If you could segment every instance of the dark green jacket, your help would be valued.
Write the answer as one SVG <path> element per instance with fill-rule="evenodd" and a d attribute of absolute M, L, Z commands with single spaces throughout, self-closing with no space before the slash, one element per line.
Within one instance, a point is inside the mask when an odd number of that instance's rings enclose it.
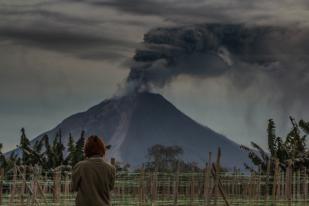
<path fill-rule="evenodd" d="M 72 189 L 77 192 L 76 202 L 76 206 L 111 206 L 110 193 L 114 186 L 116 172 L 114 167 L 108 163 L 106 163 L 102 158 L 98 157 L 94 157 L 82 161 L 76 164 L 73 169 L 72 178 Z"/>

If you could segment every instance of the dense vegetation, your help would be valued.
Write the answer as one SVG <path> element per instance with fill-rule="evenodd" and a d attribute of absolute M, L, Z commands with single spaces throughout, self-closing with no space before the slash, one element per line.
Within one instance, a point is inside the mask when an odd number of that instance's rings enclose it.
<path fill-rule="evenodd" d="M 63 139 L 61 130 L 58 131 L 51 142 L 48 135 L 44 135 L 41 139 L 37 140 L 32 145 L 23 127 L 21 130 L 20 142 L 17 146 L 17 150 L 8 156 L 6 156 L 1 152 L 2 144 L 0 144 L 0 166 L 4 168 L 6 172 L 11 169 L 14 164 L 19 165 L 41 165 L 45 169 L 51 169 L 63 165 L 73 166 L 84 158 L 83 153 L 83 148 L 85 140 L 84 131 L 81 132 L 79 139 L 75 142 L 71 134 L 69 136 L 67 147 L 64 146 L 62 139 Z M 184 150 L 178 146 L 164 146 L 159 144 L 153 146 L 148 149 L 148 153 L 147 155 L 148 161 L 144 163 L 145 170 L 155 171 L 175 171 L 179 166 L 183 169 L 192 169 L 193 167 L 197 168 L 196 163 L 185 163 L 181 158 Z M 116 165 L 118 170 L 128 170 L 130 166 L 129 164 L 123 165 L 117 162 Z"/>
<path fill-rule="evenodd" d="M 267 135 L 268 141 L 268 150 L 266 151 L 256 143 L 251 142 L 253 149 L 242 145 L 241 147 L 248 152 L 250 158 L 254 166 L 250 166 L 245 164 L 246 168 L 253 172 L 257 172 L 259 169 L 261 173 L 266 173 L 268 169 L 271 174 L 274 170 L 275 161 L 279 161 L 279 166 L 284 172 L 288 166 L 288 161 L 292 166 L 294 171 L 298 171 L 297 170 L 309 167 L 309 151 L 307 147 L 306 137 L 309 133 L 309 122 L 305 122 L 303 119 L 297 122 L 294 118 L 290 117 L 291 129 L 285 137 L 285 138 L 276 135 L 276 127 L 275 123 L 273 119 L 268 119 Z"/>
<path fill-rule="evenodd" d="M 0 164 L 6 171 L 12 168 L 14 164 L 19 165 L 34 165 L 39 164 L 45 169 L 49 169 L 54 168 L 61 165 L 68 165 L 72 166 L 84 158 L 83 153 L 83 148 L 85 139 L 84 134 L 83 130 L 77 142 L 74 142 L 74 139 L 70 133 L 69 140 L 67 146 L 67 151 L 65 151 L 65 147 L 62 141 L 62 134 L 60 129 L 52 141 L 50 141 L 49 135 L 45 135 L 40 139 L 35 141 L 33 145 L 31 145 L 30 140 L 27 138 L 24 127 L 23 129 L 22 127 L 21 132 L 20 142 L 15 152 L 11 152 L 9 156 L 7 157 L 1 152 L 2 148 L 2 144 L 0 144 Z"/>

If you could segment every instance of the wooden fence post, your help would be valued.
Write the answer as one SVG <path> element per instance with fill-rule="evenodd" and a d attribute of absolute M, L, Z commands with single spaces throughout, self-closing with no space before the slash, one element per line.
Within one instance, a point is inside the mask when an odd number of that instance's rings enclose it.
<path fill-rule="evenodd" d="M 195 193 L 195 179 L 194 175 L 195 171 L 194 164 L 192 167 L 192 174 L 190 184 L 191 182 L 190 187 L 190 206 L 193 206 L 194 199 Z"/>
<path fill-rule="evenodd" d="M 37 166 L 35 166 L 31 169 L 33 169 L 33 173 L 32 186 L 32 204 L 33 206 L 36 202 L 37 204 L 37 199 L 38 189 L 40 186 L 38 182 L 40 173 L 40 168 Z"/>
<path fill-rule="evenodd" d="M 307 175 L 306 166 L 303 171 L 303 176 L 302 180 L 303 186 L 303 195 L 305 206 L 307 205 L 307 196 L 308 190 L 307 179 Z"/>
<path fill-rule="evenodd" d="M 261 169 L 259 169 L 258 178 L 257 182 L 258 181 L 257 186 L 258 188 L 257 189 L 257 193 L 256 200 L 259 204 L 260 200 L 261 188 Z"/>
<path fill-rule="evenodd" d="M 60 202 L 60 198 L 61 186 L 61 170 L 58 168 L 56 168 L 53 173 L 53 180 L 54 184 L 53 191 L 53 196 L 54 202 L 57 206 Z"/>
<path fill-rule="evenodd" d="M 284 179 L 285 175 L 285 174 L 283 171 L 281 174 L 280 180 L 281 188 L 281 192 L 280 193 L 281 199 L 284 199 L 285 193 L 284 194 L 285 190 L 285 183 L 284 185 L 285 177 Z"/>
<path fill-rule="evenodd" d="M 233 172 L 232 187 L 232 194 L 233 196 L 237 195 L 237 189 L 236 185 L 237 181 L 237 171 L 236 167 L 234 167 Z"/>
<path fill-rule="evenodd" d="M 269 198 L 269 189 L 270 191 L 269 184 L 269 178 L 270 180 L 269 176 L 270 176 L 271 159 L 268 159 L 267 164 L 266 179 L 265 185 L 266 187 L 266 194 L 265 199 L 266 197 L 266 202 L 268 202 Z"/>
<path fill-rule="evenodd" d="M 253 187 L 253 183 L 254 175 L 252 171 L 250 174 L 250 176 L 248 184 L 248 192 L 249 204 L 252 205 L 252 199 Z"/>
<path fill-rule="evenodd" d="M 24 205 L 24 196 L 26 183 L 26 179 L 24 178 L 22 178 L 22 184 L 20 196 L 21 196 L 20 203 L 22 206 Z M 21 173 L 24 173 L 20 175 L 26 176 L 27 171 L 27 167 L 23 166 L 22 168 L 21 166 Z"/>
<path fill-rule="evenodd" d="M 211 185 L 211 167 L 212 163 L 211 156 L 211 152 L 209 152 L 208 158 L 208 162 L 205 169 L 205 173 L 204 186 L 204 206 L 209 205 L 210 205 L 210 199 L 209 197 Z"/>
<path fill-rule="evenodd" d="M 158 168 L 156 168 L 155 171 L 152 176 L 151 186 L 152 202 L 152 206 L 155 206 L 157 201 L 157 186 L 158 188 L 157 178 Z"/>
<path fill-rule="evenodd" d="M 13 172 L 13 178 L 10 197 L 9 204 L 9 206 L 12 206 L 15 201 L 16 186 L 17 174 L 17 167 L 14 163 Z"/>
<path fill-rule="evenodd" d="M 140 178 L 139 193 L 139 205 L 144 205 L 144 198 L 145 200 L 144 195 L 144 166 L 142 166 L 140 173 Z"/>
<path fill-rule="evenodd" d="M 174 201 L 174 206 L 177 206 L 178 204 L 178 196 L 179 190 L 178 192 L 179 187 L 178 189 L 179 185 L 179 174 L 180 170 L 179 172 L 180 168 L 179 161 L 177 161 L 176 176 L 175 174 L 174 183 L 173 191 Z"/>
<path fill-rule="evenodd" d="M 172 181 L 170 176 L 168 176 L 167 192 L 167 201 L 170 201 L 171 199 L 171 189 Z"/>
<path fill-rule="evenodd" d="M 216 169 L 215 182 L 215 186 L 214 184 L 215 190 L 215 197 L 214 201 L 215 200 L 214 204 L 217 205 L 217 203 L 218 199 L 217 201 L 219 194 L 219 189 L 218 185 L 219 186 L 220 171 L 221 167 L 220 169 L 221 152 L 221 148 L 219 147 L 217 151 L 217 156 L 215 168 Z"/>
<path fill-rule="evenodd" d="M 292 185 L 293 185 L 292 189 L 293 187 L 292 192 L 293 192 L 292 195 L 292 200 L 294 201 L 296 199 L 297 187 L 296 188 L 297 181 L 296 177 L 297 173 L 294 171 L 293 170 L 292 177 Z"/>
<path fill-rule="evenodd" d="M 70 189 L 69 187 L 70 181 L 69 177 L 68 172 L 65 172 L 65 179 L 64 194 L 64 206 L 68 206 L 69 204 L 69 197 Z"/>
<path fill-rule="evenodd" d="M 4 168 L 1 168 L 0 171 L 0 205 L 2 205 L 3 191 L 3 187 L 4 173 Z"/>
<path fill-rule="evenodd" d="M 297 199 L 300 198 L 302 198 L 301 193 L 301 184 L 302 186 L 301 181 L 301 171 L 299 168 L 298 172 L 298 176 L 297 181 L 298 184 L 297 185 L 298 196 L 297 194 Z"/>
<path fill-rule="evenodd" d="M 276 205 L 276 203 L 278 192 L 278 186 L 279 170 L 279 160 L 277 159 L 276 158 L 275 163 L 274 174 L 272 195 L 272 204 Z"/>
<path fill-rule="evenodd" d="M 288 167 L 287 165 L 286 174 L 286 181 L 285 192 L 286 190 L 285 194 L 287 198 L 288 202 L 288 205 L 290 206 L 291 204 L 292 198 L 291 194 L 292 190 L 291 192 L 291 187 L 292 171 L 292 162 L 293 161 L 289 160 L 287 162 Z"/>

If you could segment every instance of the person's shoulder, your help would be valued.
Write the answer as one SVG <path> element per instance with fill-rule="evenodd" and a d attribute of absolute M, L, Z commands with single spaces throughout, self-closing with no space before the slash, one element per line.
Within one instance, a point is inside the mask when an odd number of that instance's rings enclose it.
<path fill-rule="evenodd" d="M 78 164 L 77 162 L 73 168 L 76 168 L 74 169 L 79 168 L 80 168 L 88 164 L 87 160 L 81 160 L 83 161 L 79 161 Z"/>
<path fill-rule="evenodd" d="M 115 167 L 113 165 L 108 162 L 103 160 L 102 163 L 103 161 L 104 166 L 110 169 L 113 169 Z"/>
<path fill-rule="evenodd" d="M 115 172 L 116 171 L 115 167 L 111 164 L 105 161 L 102 161 L 104 166 L 109 170 L 112 172 Z"/>

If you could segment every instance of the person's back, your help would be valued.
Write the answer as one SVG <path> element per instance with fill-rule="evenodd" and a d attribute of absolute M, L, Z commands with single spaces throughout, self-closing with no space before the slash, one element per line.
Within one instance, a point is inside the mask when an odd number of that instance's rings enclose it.
<path fill-rule="evenodd" d="M 76 204 L 78 206 L 107 206 L 111 205 L 110 193 L 114 186 L 115 178 L 115 168 L 111 165 L 103 160 L 102 155 L 98 154 L 87 155 L 87 143 L 86 141 L 85 150 L 86 159 L 76 164 L 73 170 L 72 179 L 72 190 L 77 191 Z M 94 138 L 92 140 L 94 144 L 100 144 L 98 139 Z M 88 140 L 89 143 L 89 137 Z"/>

